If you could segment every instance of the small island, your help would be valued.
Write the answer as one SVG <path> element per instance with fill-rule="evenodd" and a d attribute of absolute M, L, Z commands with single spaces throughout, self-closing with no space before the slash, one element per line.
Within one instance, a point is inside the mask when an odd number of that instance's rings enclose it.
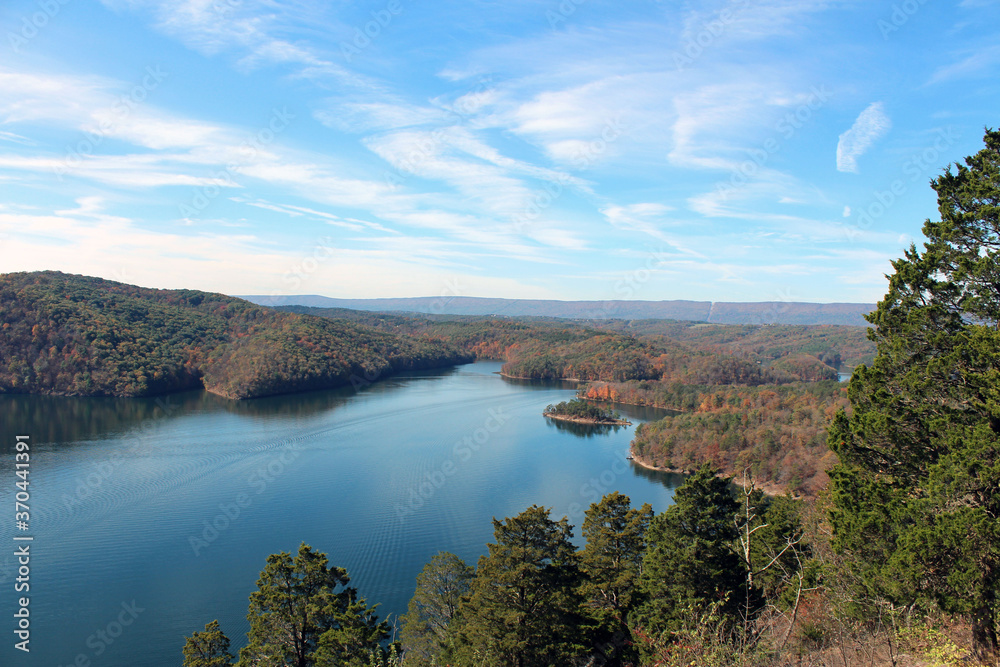
<path fill-rule="evenodd" d="M 591 424 L 608 425 L 631 425 L 630 421 L 622 418 L 621 414 L 614 410 L 599 407 L 580 399 L 573 399 L 568 402 L 562 402 L 556 405 L 549 404 L 543 412 L 544 416 L 553 419 Z"/>

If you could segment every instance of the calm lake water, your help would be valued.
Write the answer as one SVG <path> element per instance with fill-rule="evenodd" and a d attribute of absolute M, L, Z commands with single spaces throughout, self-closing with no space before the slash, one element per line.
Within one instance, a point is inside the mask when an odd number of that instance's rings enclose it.
<path fill-rule="evenodd" d="M 492 539 L 491 518 L 513 516 L 534 503 L 551 508 L 554 518 L 569 515 L 578 535 L 585 508 L 605 491 L 618 490 L 631 496 L 634 505 L 650 502 L 656 511 L 666 509 L 681 478 L 638 468 L 624 458 L 635 426 L 601 430 L 544 419 L 543 407 L 573 397 L 572 386 L 509 381 L 498 377 L 499 363 L 482 362 L 447 370 L 399 376 L 359 390 L 348 389 L 236 402 L 195 391 L 157 399 L 79 399 L 0 395 L 3 437 L 0 447 L 0 609 L 5 619 L 0 665 L 52 666 L 76 664 L 132 667 L 180 665 L 184 637 L 217 618 L 236 649 L 245 643 L 247 601 L 268 554 L 296 550 L 303 541 L 328 554 L 332 564 L 347 568 L 362 596 L 380 604 L 380 616 L 403 614 L 422 566 L 439 550 L 453 551 L 473 565 Z M 30 655 L 13 649 L 18 578 L 13 535 L 30 535 Z M 15 531 L 14 441 L 17 434 L 30 435 L 30 530 Z M 635 423 L 661 417 L 664 411 L 621 407 Z"/>

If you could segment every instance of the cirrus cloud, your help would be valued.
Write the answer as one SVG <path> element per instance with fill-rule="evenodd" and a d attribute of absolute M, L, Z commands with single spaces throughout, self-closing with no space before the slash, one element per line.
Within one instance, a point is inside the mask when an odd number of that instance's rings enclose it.
<path fill-rule="evenodd" d="M 859 115 L 850 129 L 839 136 L 836 158 L 838 171 L 845 172 L 858 173 L 857 159 L 863 155 L 876 141 L 886 134 L 891 127 L 891 120 L 885 112 L 882 102 L 875 102 L 870 105 Z"/>

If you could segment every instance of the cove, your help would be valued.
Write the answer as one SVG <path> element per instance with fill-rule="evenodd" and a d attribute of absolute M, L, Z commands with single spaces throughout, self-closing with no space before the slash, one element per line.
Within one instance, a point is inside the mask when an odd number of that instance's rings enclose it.
<path fill-rule="evenodd" d="M 584 510 L 604 493 L 618 489 L 638 505 L 649 501 L 658 513 L 669 506 L 680 476 L 644 470 L 625 459 L 636 424 L 663 416 L 664 411 L 616 405 L 635 425 L 602 428 L 543 418 L 544 406 L 573 398 L 573 385 L 501 379 L 499 362 L 480 362 L 449 369 L 400 375 L 359 390 L 343 389 L 235 402 L 197 391 L 150 399 L 90 399 L 0 395 L 0 507 L 9 508 L 0 519 L 0 610 L 9 621 L 18 607 L 13 532 L 15 435 L 31 437 L 31 653 L 17 652 L 9 629 L 0 652 L 0 664 L 49 666 L 76 664 L 134 667 L 180 665 L 184 637 L 217 618 L 237 649 L 245 643 L 247 599 L 269 554 L 309 544 L 349 571 L 354 586 L 385 618 L 404 613 L 420 569 L 438 550 L 452 551 L 473 565 L 492 539 L 492 519 L 513 516 L 532 504 L 548 506 L 556 519 L 568 514 L 579 542 Z"/>

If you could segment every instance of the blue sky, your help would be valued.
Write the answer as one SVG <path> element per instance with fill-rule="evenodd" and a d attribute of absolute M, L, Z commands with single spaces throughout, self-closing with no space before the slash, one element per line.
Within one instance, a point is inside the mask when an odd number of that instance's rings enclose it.
<path fill-rule="evenodd" d="M 339 297 L 480 296 L 521 298 L 755 301 L 878 301 L 890 264 L 938 212 L 929 181 L 948 164 L 980 150 L 984 127 L 997 127 L 1000 114 L 1000 4 L 995 0 L 875 2 L 868 0 L 739 0 L 704 2 L 566 0 L 313 2 L 306 0 L 9 0 L 0 10 L 0 271 L 55 269 L 157 287 L 204 289 L 232 294 L 320 294 Z"/>

